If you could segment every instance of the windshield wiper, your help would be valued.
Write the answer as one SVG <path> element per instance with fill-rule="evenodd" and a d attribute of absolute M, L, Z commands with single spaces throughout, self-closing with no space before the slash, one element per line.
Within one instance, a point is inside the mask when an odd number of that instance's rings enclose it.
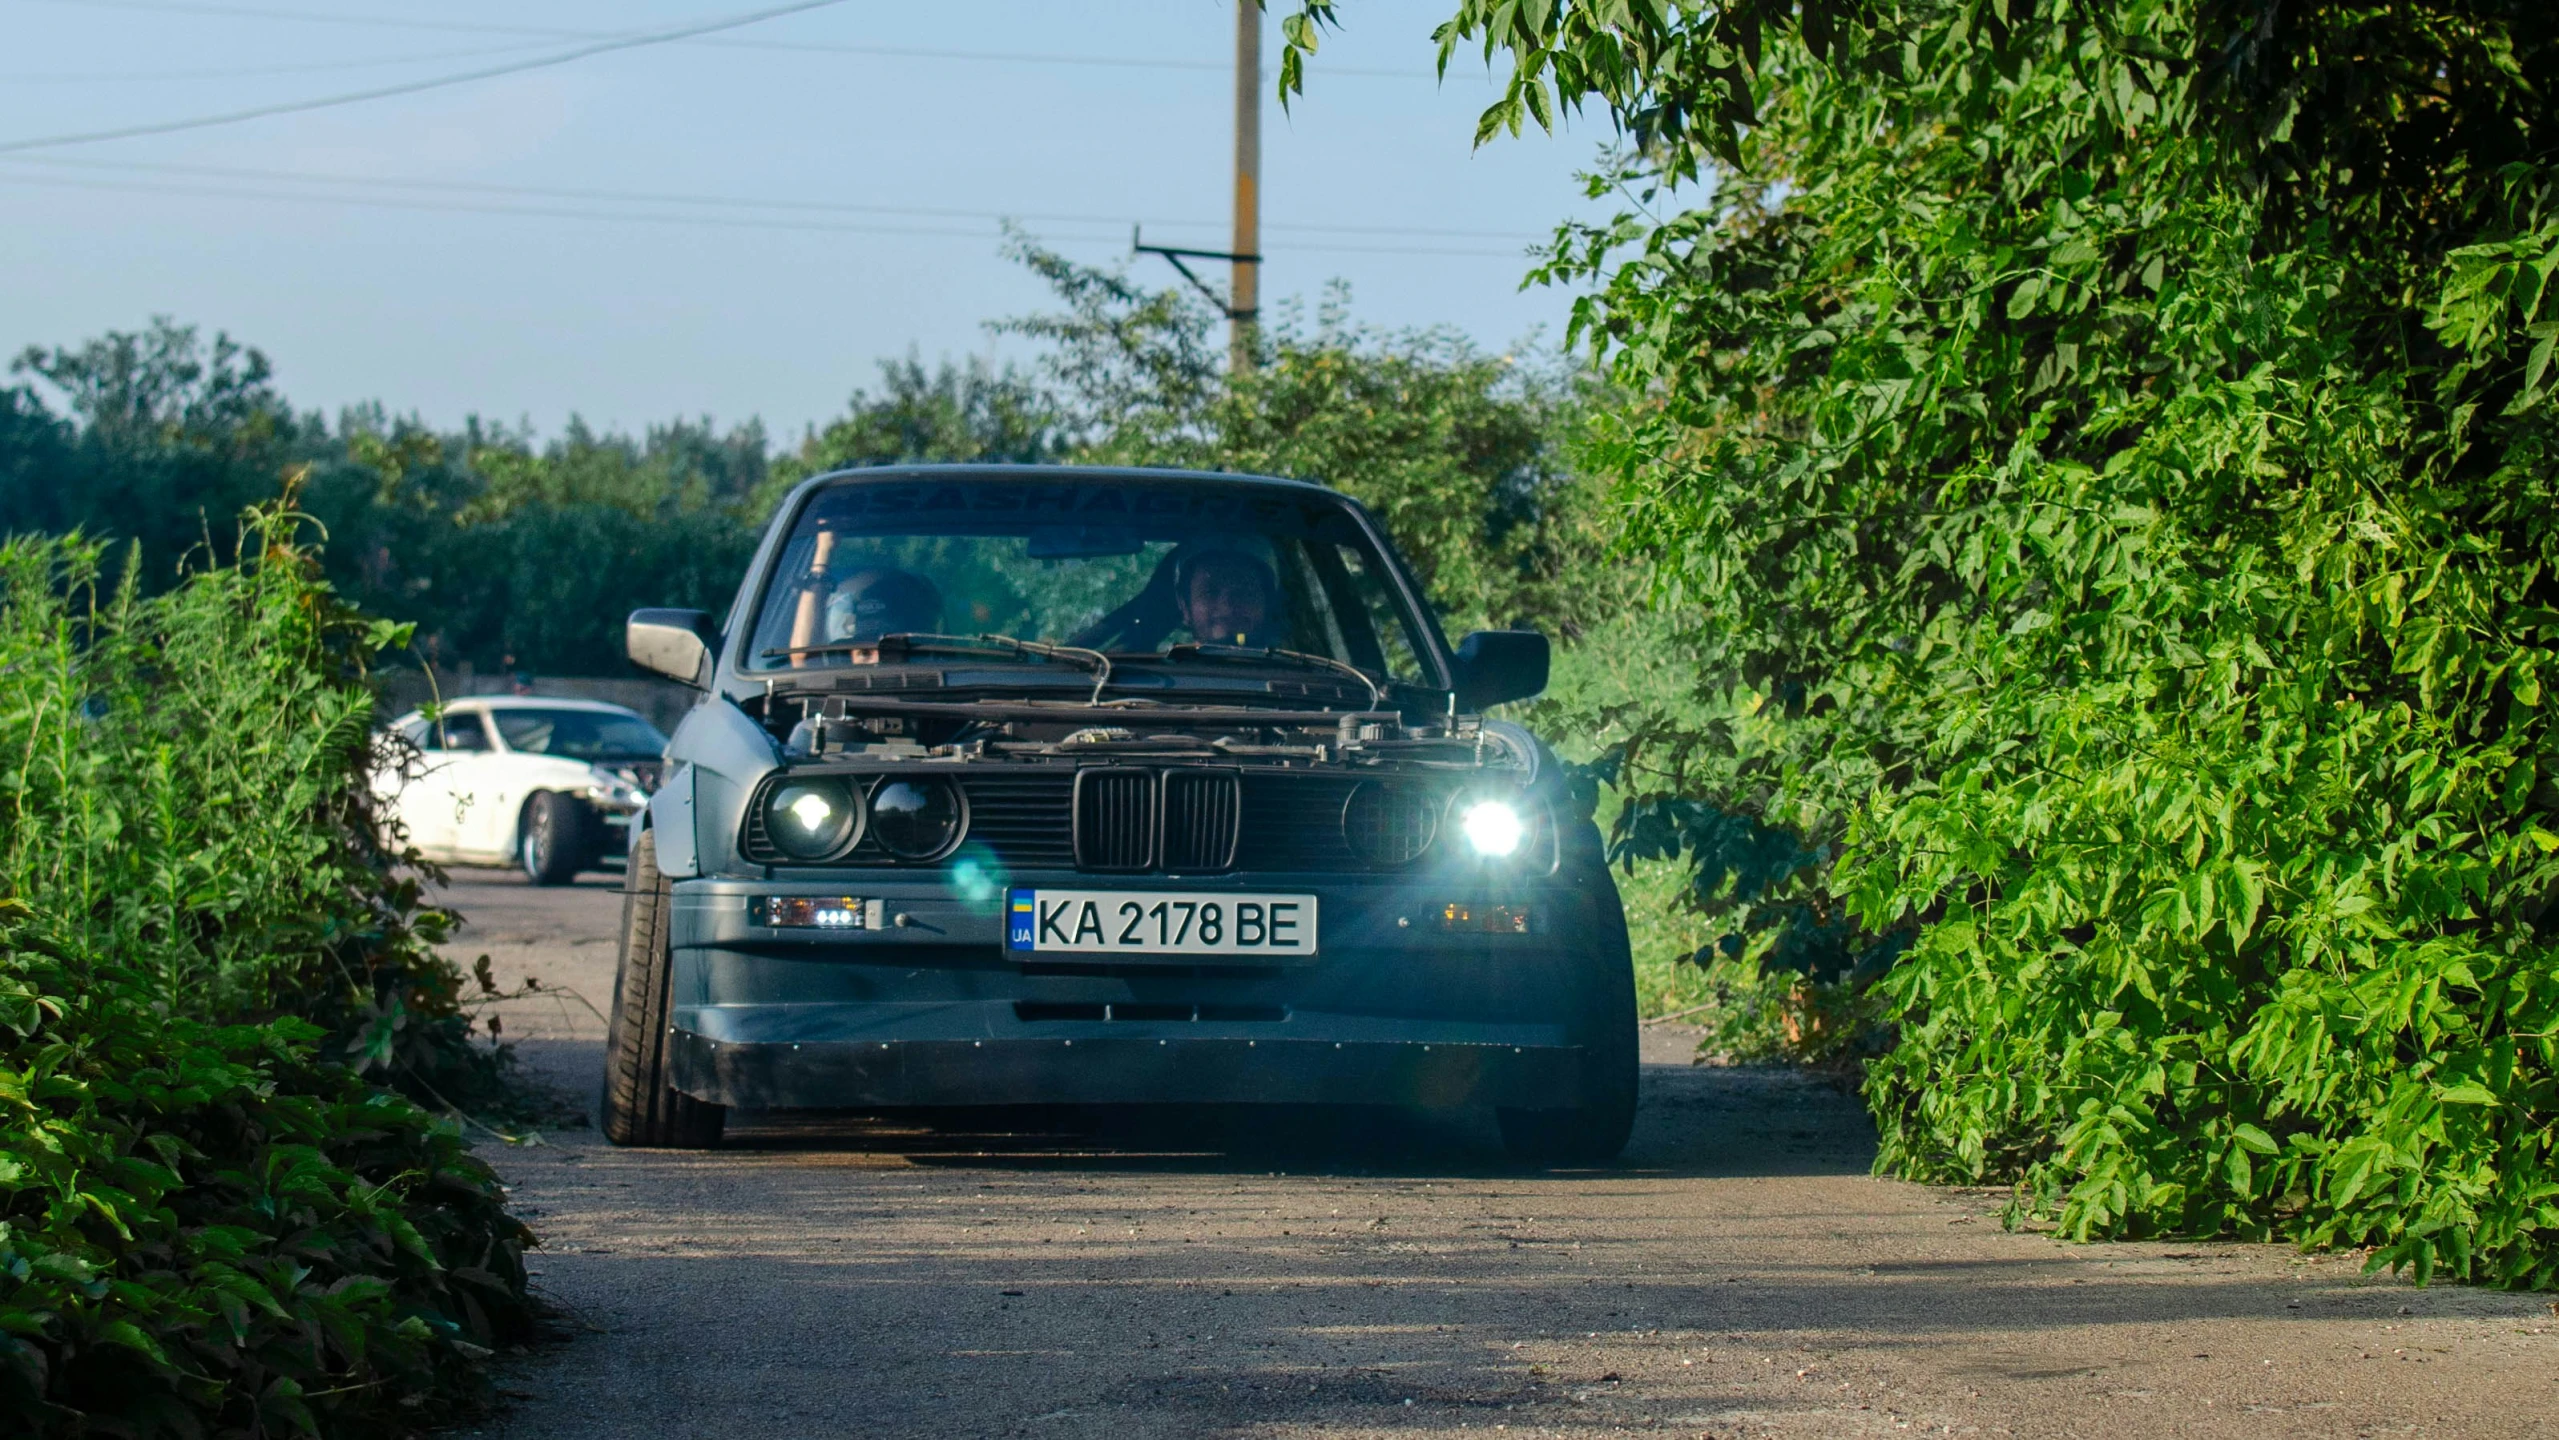
<path fill-rule="evenodd" d="M 763 651 L 764 658 L 896 649 L 911 653 L 928 650 L 963 653 L 993 650 L 1077 664 L 1095 674 L 1095 683 L 1088 703 L 1098 703 L 1111 678 L 1112 661 L 1100 651 L 997 634 L 968 636 L 922 632 L 893 632 L 870 641 L 782 647 Z"/>
<path fill-rule="evenodd" d="M 1369 690 L 1371 709 L 1383 709 L 1386 690 L 1365 670 L 1332 657 L 1288 649 L 1204 643 L 1189 643 L 1174 646 L 1164 654 L 1169 659 L 1198 658 L 1257 660 L 1277 659 L 1328 670 L 1355 678 Z"/>

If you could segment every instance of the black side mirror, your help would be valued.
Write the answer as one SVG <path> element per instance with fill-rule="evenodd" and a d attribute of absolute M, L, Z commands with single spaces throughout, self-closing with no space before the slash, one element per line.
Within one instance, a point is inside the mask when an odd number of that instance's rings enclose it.
<path fill-rule="evenodd" d="M 626 620 L 626 656 L 639 667 L 699 689 L 709 687 L 709 668 L 719 649 L 719 634 L 711 615 L 697 609 L 636 609 Z"/>
<path fill-rule="evenodd" d="M 1548 681 L 1551 657 L 1548 639 L 1538 632 L 1519 630 L 1477 631 L 1466 636 L 1457 649 L 1456 682 L 1458 709 L 1472 713 L 1503 702 L 1532 698 L 1542 692 Z"/>

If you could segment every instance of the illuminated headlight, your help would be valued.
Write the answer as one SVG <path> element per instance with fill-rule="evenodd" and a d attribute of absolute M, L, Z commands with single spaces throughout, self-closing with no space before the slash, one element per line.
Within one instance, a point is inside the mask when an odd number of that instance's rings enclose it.
<path fill-rule="evenodd" d="M 1485 799 L 1463 802 L 1459 827 L 1476 855 L 1492 858 L 1508 857 L 1518 851 L 1527 833 L 1527 825 L 1519 810 L 1511 804 L 1502 800 Z"/>
<path fill-rule="evenodd" d="M 787 782 L 770 791 L 765 801 L 766 830 L 774 846 L 788 858 L 806 861 L 828 860 L 851 847 L 861 820 L 860 804 L 846 784 L 829 778 Z"/>
<path fill-rule="evenodd" d="M 647 796 L 624 778 L 600 766 L 591 768 L 588 783 L 581 792 L 584 798 L 600 806 L 617 811 L 626 811 L 638 808 L 646 803 Z"/>

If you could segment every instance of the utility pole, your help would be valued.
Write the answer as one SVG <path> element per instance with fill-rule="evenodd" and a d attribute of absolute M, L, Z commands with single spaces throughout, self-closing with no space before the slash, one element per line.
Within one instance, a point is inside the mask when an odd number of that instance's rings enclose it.
<path fill-rule="evenodd" d="M 1261 93 L 1260 73 L 1261 0 L 1236 0 L 1235 153 L 1232 248 L 1228 251 L 1144 244 L 1141 225 L 1132 229 L 1132 254 L 1157 254 L 1172 264 L 1182 277 L 1225 314 L 1230 323 L 1230 374 L 1248 373 L 1253 367 L 1255 326 L 1258 312 L 1258 268 L 1263 258 L 1258 251 Z M 1186 259 L 1223 260 L 1231 265 L 1230 290 L 1222 297 L 1186 263 Z"/>
<path fill-rule="evenodd" d="M 1250 371 L 1253 361 L 1253 331 L 1258 309 L 1258 195 L 1260 167 L 1260 124 L 1262 105 L 1260 65 L 1262 19 L 1261 0 L 1236 0 L 1235 131 L 1232 256 L 1229 302 L 1231 373 Z"/>

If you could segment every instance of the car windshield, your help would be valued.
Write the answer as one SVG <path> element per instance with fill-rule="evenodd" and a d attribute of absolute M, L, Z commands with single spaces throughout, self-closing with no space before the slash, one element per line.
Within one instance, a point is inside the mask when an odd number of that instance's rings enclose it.
<path fill-rule="evenodd" d="M 582 760 L 654 758 L 663 753 L 668 741 L 656 728 L 637 716 L 607 712 L 564 709 L 494 708 L 490 714 L 510 751 L 553 755 Z"/>
<path fill-rule="evenodd" d="M 863 644 L 894 634 L 994 635 L 1128 656 L 1160 655 L 1186 644 L 1297 651 L 1340 661 L 1387 679 L 1428 685 L 1422 624 L 1402 599 L 1387 563 L 1349 508 L 1324 494 L 1199 482 L 950 480 L 844 483 L 819 492 L 804 510 L 766 587 L 745 668 L 763 670 L 856 663 Z"/>

